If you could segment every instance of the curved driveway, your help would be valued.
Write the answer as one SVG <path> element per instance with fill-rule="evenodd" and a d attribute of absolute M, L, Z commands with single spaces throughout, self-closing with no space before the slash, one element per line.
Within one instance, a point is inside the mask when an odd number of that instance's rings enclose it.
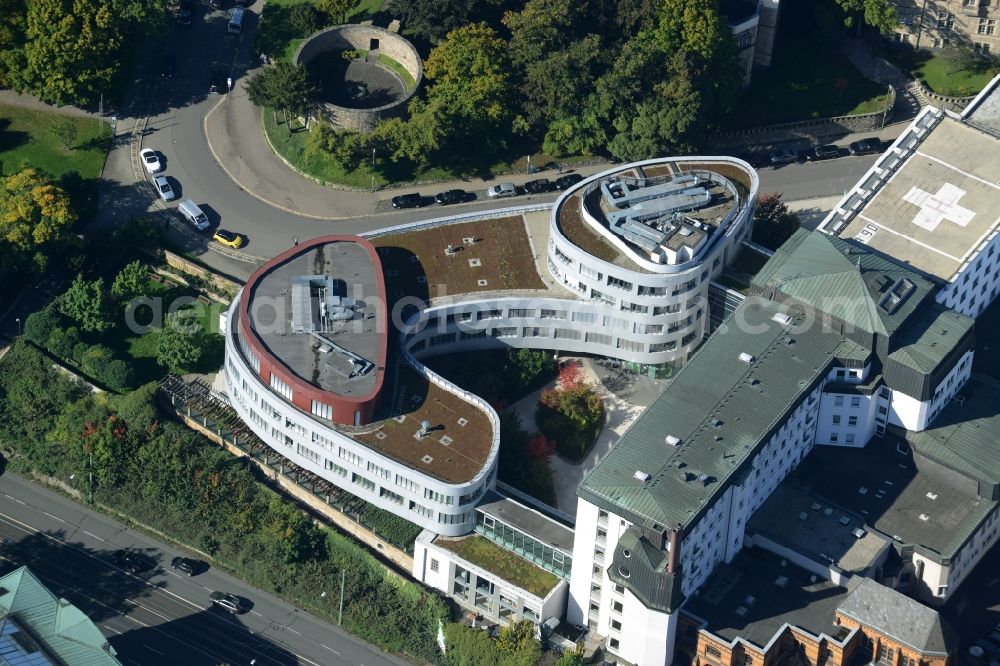
<path fill-rule="evenodd" d="M 148 81 L 140 79 L 135 85 L 134 116 L 149 114 L 141 145 L 159 151 L 166 162 L 165 172 L 180 196 L 165 206 L 172 209 L 180 199 L 191 198 L 203 208 L 213 224 L 246 234 L 250 241 L 243 254 L 268 258 L 289 247 L 295 239 L 304 239 L 325 233 L 357 233 L 446 214 L 446 210 L 436 206 L 403 212 L 379 212 L 379 201 L 393 193 L 342 192 L 322 187 L 290 173 L 284 165 L 276 168 L 271 154 L 271 164 L 248 164 L 241 154 L 225 155 L 226 146 L 238 154 L 243 139 L 262 141 L 258 114 L 242 115 L 225 125 L 225 135 L 213 133 L 211 143 L 226 164 L 224 169 L 214 156 L 205 131 L 217 132 L 216 116 L 229 113 L 222 105 L 245 102 L 242 85 L 252 68 L 259 65 L 252 43 L 263 1 L 259 0 L 250 13 L 242 37 L 226 33 L 226 13 L 201 7 L 191 27 L 172 26 L 166 50 L 177 59 L 174 78 L 159 79 L 155 70 Z M 761 191 L 783 191 L 786 200 L 815 198 L 841 194 L 873 163 L 875 156 L 857 158 L 847 157 L 827 162 L 761 170 Z M 122 118 L 118 128 L 119 142 L 110 155 L 105 169 L 99 220 L 105 224 L 123 222 L 161 204 L 151 200 L 150 191 L 136 186 L 129 154 L 128 135 L 133 122 Z M 207 263 L 238 278 L 245 278 L 257 264 L 234 260 L 208 250 L 192 231 L 181 235 L 174 224 L 173 237 Z M 234 80 L 232 99 L 208 92 L 211 70 L 223 68 Z M 447 209 L 447 213 L 496 207 L 493 202 L 484 201 Z M 509 203 L 555 199 L 555 194 L 519 198 Z M 426 187 L 426 193 L 469 184 L 455 183 Z M 279 197 L 267 191 L 280 187 Z"/>

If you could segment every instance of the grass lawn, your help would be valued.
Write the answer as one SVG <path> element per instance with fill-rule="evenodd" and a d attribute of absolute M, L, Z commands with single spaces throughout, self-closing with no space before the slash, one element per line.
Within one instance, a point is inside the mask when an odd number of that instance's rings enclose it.
<path fill-rule="evenodd" d="M 406 90 L 412 90 L 416 83 L 414 79 L 407 69 L 401 64 L 395 60 L 385 55 L 380 53 L 377 59 L 378 63 L 389 69 L 398 75 L 403 82 Z"/>
<path fill-rule="evenodd" d="M 820 118 L 874 112 L 883 108 L 887 91 L 884 87 L 867 79 L 840 53 L 834 39 L 829 44 L 816 37 L 824 32 L 817 25 L 813 6 L 817 1 L 800 0 L 783 7 L 772 67 L 755 69 L 750 87 L 740 96 L 730 125 L 733 129 Z"/>
<path fill-rule="evenodd" d="M 268 0 L 262 14 L 255 40 L 256 51 L 265 53 L 273 59 L 283 59 L 290 60 L 299 44 L 307 35 L 300 34 L 291 21 L 291 11 L 297 5 L 312 3 L 311 0 Z M 359 0 L 348 14 L 347 23 L 357 23 L 372 17 L 381 10 L 383 0 Z"/>
<path fill-rule="evenodd" d="M 909 48 L 886 44 L 882 50 L 882 55 L 893 62 L 916 78 L 922 79 L 929 88 L 939 94 L 951 96 L 965 96 L 977 94 L 1000 70 L 996 67 L 974 71 L 967 69 L 961 69 L 947 51 L 938 50 L 932 51 L 915 51 Z"/>
<path fill-rule="evenodd" d="M 517 555 L 502 548 L 488 539 L 478 535 L 455 540 L 445 539 L 436 539 L 435 544 L 457 554 L 464 559 L 493 573 L 536 596 L 544 599 L 559 580 L 555 575 L 542 569 Z"/>
<path fill-rule="evenodd" d="M 64 149 L 49 129 L 53 120 L 62 116 L 54 112 L 32 110 L 0 105 L 0 175 L 10 175 L 30 165 L 58 180 L 70 196 L 74 208 L 85 222 L 96 212 L 99 179 L 108 150 L 110 138 L 108 128 L 103 129 L 105 137 L 101 138 L 101 128 L 95 119 L 71 117 L 77 128 L 77 136 L 72 150 Z"/>

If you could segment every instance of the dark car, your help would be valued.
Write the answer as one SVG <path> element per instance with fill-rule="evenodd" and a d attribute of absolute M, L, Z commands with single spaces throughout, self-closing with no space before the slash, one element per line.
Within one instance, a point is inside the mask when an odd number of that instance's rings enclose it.
<path fill-rule="evenodd" d="M 879 152 L 881 148 L 881 142 L 879 138 L 870 137 L 850 143 L 849 146 L 849 151 L 851 155 L 864 155 Z"/>
<path fill-rule="evenodd" d="M 213 591 L 210 595 L 210 599 L 213 604 L 233 614 L 239 614 L 245 610 L 245 606 L 243 600 L 238 596 L 217 591 Z"/>
<path fill-rule="evenodd" d="M 224 9 L 224 0 L 209 0 L 209 5 L 215 9 Z"/>
<path fill-rule="evenodd" d="M 443 205 L 458 203 L 465 201 L 467 194 L 463 189 L 452 189 L 440 193 L 435 196 L 436 203 Z"/>
<path fill-rule="evenodd" d="M 192 23 L 193 11 L 193 3 L 189 0 L 181 0 L 177 14 L 177 23 L 181 25 L 189 25 Z"/>
<path fill-rule="evenodd" d="M 174 570 L 184 574 L 190 577 L 197 574 L 202 569 L 202 563 L 198 560 L 185 557 L 174 557 L 171 561 L 171 566 Z"/>
<path fill-rule="evenodd" d="M 228 92 L 228 82 L 229 74 L 225 70 L 219 69 L 214 69 L 210 76 L 209 93 L 224 94 Z"/>
<path fill-rule="evenodd" d="M 422 199 L 420 193 L 408 193 L 410 194 L 399 195 L 391 199 L 391 206 L 398 209 L 420 207 L 422 204 Z"/>
<path fill-rule="evenodd" d="M 112 559 L 117 566 L 132 574 L 136 574 L 146 572 L 155 568 L 156 562 L 151 558 L 141 553 L 135 551 L 123 549 L 117 551 L 112 555 Z"/>
<path fill-rule="evenodd" d="M 545 178 L 528 181 L 524 186 L 524 190 L 529 193 L 534 194 L 544 193 L 549 191 L 553 188 L 551 182 Z"/>
<path fill-rule="evenodd" d="M 252 6 L 256 0 L 235 0 L 234 5 L 245 8 Z"/>
<path fill-rule="evenodd" d="M 569 174 L 559 177 L 555 182 L 555 189 L 562 191 L 568 189 L 577 183 L 583 180 L 583 176 L 579 174 L 575 173 L 573 174 Z"/>
<path fill-rule="evenodd" d="M 171 55 L 167 55 L 162 59 L 160 69 L 160 76 L 164 78 L 172 78 L 175 72 L 175 58 Z"/>
<path fill-rule="evenodd" d="M 835 145 L 822 145 L 812 148 L 806 152 L 806 159 L 810 161 L 816 161 L 837 158 L 840 154 L 840 149 Z"/>
<path fill-rule="evenodd" d="M 799 160 L 799 153 L 795 150 L 791 148 L 786 148 L 774 151 L 770 155 L 769 160 L 772 165 L 777 165 L 788 164 L 796 162 Z"/>

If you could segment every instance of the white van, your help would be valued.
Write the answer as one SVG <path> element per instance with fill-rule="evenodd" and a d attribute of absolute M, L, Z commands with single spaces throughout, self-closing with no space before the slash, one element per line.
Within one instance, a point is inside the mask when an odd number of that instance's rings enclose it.
<path fill-rule="evenodd" d="M 242 26 L 244 18 L 245 10 L 240 7 L 235 7 L 230 12 L 228 24 L 228 32 L 234 34 L 240 34 L 242 30 Z"/>
<path fill-rule="evenodd" d="M 190 199 L 186 199 L 178 205 L 178 210 L 183 217 L 195 227 L 198 231 L 204 231 L 208 229 L 210 225 L 208 218 L 202 210 Z"/>

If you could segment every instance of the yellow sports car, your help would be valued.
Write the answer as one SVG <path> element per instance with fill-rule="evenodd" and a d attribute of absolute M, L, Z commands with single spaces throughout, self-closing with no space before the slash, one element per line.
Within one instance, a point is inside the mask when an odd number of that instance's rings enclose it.
<path fill-rule="evenodd" d="M 223 229 L 219 229 L 214 234 L 213 239 L 223 245 L 237 249 L 243 246 L 244 242 L 244 238 L 240 235 Z"/>

